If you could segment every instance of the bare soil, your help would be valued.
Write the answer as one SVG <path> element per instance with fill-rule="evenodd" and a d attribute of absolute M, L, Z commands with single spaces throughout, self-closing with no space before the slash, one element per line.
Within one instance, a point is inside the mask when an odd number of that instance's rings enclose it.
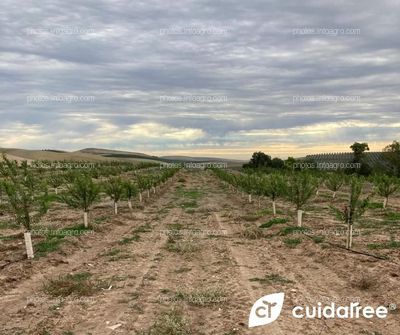
<path fill-rule="evenodd" d="M 400 333 L 400 314 L 394 306 L 399 305 L 400 291 L 400 248 L 371 250 L 367 244 L 388 242 L 390 236 L 399 240 L 399 223 L 385 224 L 383 210 L 371 209 L 362 223 L 361 234 L 355 237 L 354 249 L 362 253 L 353 253 L 343 249 L 345 236 L 326 232 L 341 227 L 329 211 L 328 204 L 335 203 L 340 207 L 344 194 L 340 193 L 335 201 L 330 200 L 329 191 L 323 190 L 306 210 L 304 226 L 310 228 L 308 232 L 289 235 L 282 235 L 282 228 L 293 226 L 294 211 L 290 205 L 281 201 L 277 202 L 278 217 L 287 218 L 288 222 L 261 229 L 263 236 L 254 239 L 244 233 L 272 219 L 270 202 L 265 199 L 251 203 L 226 187 L 209 172 L 180 171 L 171 181 L 131 214 L 126 205 L 121 203 L 121 214 L 113 216 L 111 203 L 102 203 L 91 212 L 94 232 L 86 235 L 66 237 L 58 249 L 31 261 L 24 259 L 23 238 L 0 240 L 0 334 L 70 335 L 133 334 L 149 329 L 164 311 L 178 309 L 187 322 L 191 334 L 231 335 L 236 334 L 339 334 L 392 335 Z M 340 319 L 295 319 L 290 314 L 295 305 L 315 305 L 319 302 L 348 305 L 353 301 L 360 301 L 361 305 L 385 305 L 391 308 L 389 318 L 348 320 Z M 247 323 L 251 306 L 259 297 L 276 292 L 285 292 L 284 310 L 278 320 L 267 326 L 249 329 Z M 61 276 L 90 272 L 94 286 L 101 284 L 94 294 L 59 298 L 46 294 L 45 285 Z M 45 219 L 45 223 L 62 227 L 81 222 L 81 213 L 56 205 Z M 398 198 L 391 202 L 392 210 L 398 213 L 400 206 Z M 19 232 L 11 228 L 1 230 L 2 235 Z"/>

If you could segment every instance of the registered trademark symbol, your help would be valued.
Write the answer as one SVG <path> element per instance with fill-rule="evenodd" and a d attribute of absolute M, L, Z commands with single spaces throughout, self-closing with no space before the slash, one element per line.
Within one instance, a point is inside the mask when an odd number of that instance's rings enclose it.
<path fill-rule="evenodd" d="M 391 303 L 390 305 L 389 303 L 389 310 L 393 311 L 396 310 L 397 307 L 395 303 Z"/>

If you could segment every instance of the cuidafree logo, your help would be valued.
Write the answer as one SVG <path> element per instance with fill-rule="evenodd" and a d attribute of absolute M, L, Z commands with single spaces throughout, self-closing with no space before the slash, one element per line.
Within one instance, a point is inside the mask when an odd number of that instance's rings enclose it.
<path fill-rule="evenodd" d="M 388 308 L 384 306 L 379 306 L 376 308 L 369 306 L 360 306 L 358 302 L 355 303 L 351 302 L 349 306 L 338 306 L 333 302 L 329 305 L 324 305 L 319 301 L 316 306 L 295 306 L 292 310 L 292 317 L 299 319 L 304 319 L 324 318 L 329 319 L 333 318 L 344 319 L 357 319 L 362 317 L 368 319 L 374 318 L 374 317 L 382 319 L 386 318 L 389 312 Z M 274 294 L 266 295 L 256 301 L 252 307 L 249 318 L 249 328 L 266 325 L 271 323 L 278 319 L 282 311 L 284 300 L 284 293 L 276 293 Z M 391 304 L 392 310 L 396 309 L 396 304 Z"/>
<path fill-rule="evenodd" d="M 274 294 L 266 295 L 256 301 L 251 310 L 249 318 L 249 328 L 266 325 L 276 320 L 280 315 L 282 310 L 284 299 L 284 293 L 276 293 Z"/>

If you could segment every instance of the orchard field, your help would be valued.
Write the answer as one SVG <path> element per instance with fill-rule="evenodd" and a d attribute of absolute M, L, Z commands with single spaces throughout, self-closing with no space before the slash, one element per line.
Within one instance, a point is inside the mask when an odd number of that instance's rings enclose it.
<path fill-rule="evenodd" d="M 0 334 L 70 335 L 93 334 L 227 335 L 240 334 L 337 334 L 391 335 L 400 333 L 400 316 L 397 306 L 400 302 L 400 197 L 396 179 L 388 180 L 303 173 L 245 174 L 236 171 L 214 170 L 162 169 L 152 166 L 132 166 L 124 164 L 72 172 L 42 170 L 14 166 L 10 161 L 9 166 L 3 164 L 0 219 Z M 384 305 L 390 310 L 387 319 L 296 319 L 289 316 L 294 305 L 315 305 L 319 302 L 329 304 L 333 302 L 345 306 L 353 302 L 373 306 Z M 251 306 L 259 297 L 278 292 L 285 292 L 285 304 L 280 318 L 268 326 L 250 329 L 247 324 Z M 26 232 L 30 232 L 34 257 L 28 258 L 29 253 Z M 384 192 L 388 185 L 391 191 L 387 200 Z"/>

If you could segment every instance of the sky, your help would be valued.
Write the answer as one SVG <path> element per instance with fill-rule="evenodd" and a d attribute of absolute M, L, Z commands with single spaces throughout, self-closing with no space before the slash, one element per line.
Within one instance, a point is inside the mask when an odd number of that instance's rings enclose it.
<path fill-rule="evenodd" d="M 11 148 L 76 150 L 92 147 L 126 150 L 158 155 L 208 156 L 247 159 L 256 150 L 283 158 L 288 156 L 301 157 L 307 154 L 348 151 L 353 141 L 368 142 L 371 150 L 381 151 L 384 146 L 400 138 L 400 4 L 399 0 L 329 1 L 314 0 L 182 1 L 151 0 L 139 1 L 115 0 L 34 0 L 28 1 L 2 0 L 0 4 L 0 147 Z"/>

